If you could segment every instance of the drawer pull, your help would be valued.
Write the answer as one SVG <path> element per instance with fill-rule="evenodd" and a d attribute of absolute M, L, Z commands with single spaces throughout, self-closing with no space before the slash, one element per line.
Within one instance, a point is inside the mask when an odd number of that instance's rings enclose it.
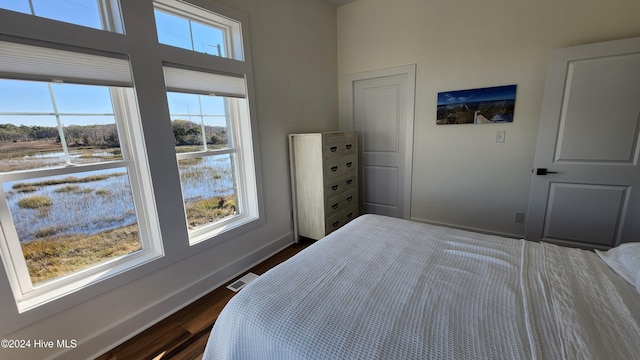
<path fill-rule="evenodd" d="M 330 168 L 331 171 L 336 172 L 338 168 L 338 166 L 334 166 Z"/>
<path fill-rule="evenodd" d="M 339 185 L 333 185 L 332 187 L 331 185 L 331 189 L 334 191 L 336 191 L 338 189 Z"/>
<path fill-rule="evenodd" d="M 351 201 L 353 200 L 353 196 L 349 196 L 349 198 L 348 196 L 346 200 L 350 202 Z"/>
<path fill-rule="evenodd" d="M 349 213 L 347 216 L 348 219 L 351 219 L 353 217 L 353 213 Z"/>
<path fill-rule="evenodd" d="M 352 162 L 348 162 L 347 164 L 346 162 L 346 166 L 350 168 L 351 167 L 353 163 Z"/>
<path fill-rule="evenodd" d="M 345 182 L 349 185 L 353 183 L 353 179 L 349 179 Z"/>
<path fill-rule="evenodd" d="M 340 222 L 339 221 L 335 221 L 332 225 L 335 229 L 336 228 L 338 227 Z"/>
<path fill-rule="evenodd" d="M 337 146 L 332 146 L 331 148 L 330 146 L 330 151 L 332 152 L 336 152 L 337 150 Z"/>
<path fill-rule="evenodd" d="M 336 203 L 331 206 L 333 210 L 334 209 L 337 209 L 339 205 L 339 203 Z"/>
<path fill-rule="evenodd" d="M 346 148 L 349 149 L 353 148 L 352 147 L 352 144 L 346 144 Z"/>

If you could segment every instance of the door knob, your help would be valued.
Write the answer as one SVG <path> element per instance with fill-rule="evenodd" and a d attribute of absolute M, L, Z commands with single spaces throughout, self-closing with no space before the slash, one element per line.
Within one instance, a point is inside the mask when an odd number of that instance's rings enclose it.
<path fill-rule="evenodd" d="M 556 174 L 559 172 L 549 171 L 548 172 L 547 168 L 537 168 L 536 171 L 536 175 L 543 175 L 552 174 Z"/>

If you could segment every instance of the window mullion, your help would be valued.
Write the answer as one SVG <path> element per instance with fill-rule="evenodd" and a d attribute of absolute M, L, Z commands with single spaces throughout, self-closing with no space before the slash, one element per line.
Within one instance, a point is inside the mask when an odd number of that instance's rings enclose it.
<path fill-rule="evenodd" d="M 34 15 L 35 17 L 35 12 L 33 4 L 33 0 L 28 0 L 29 7 L 30 9 L 31 15 Z"/>
<path fill-rule="evenodd" d="M 59 136 L 60 136 L 60 141 L 63 148 L 63 151 L 65 155 L 65 161 L 69 167 L 72 165 L 69 152 L 65 135 L 57 105 L 52 85 L 49 83 L 47 83 L 48 88 L 57 124 Z"/>
<path fill-rule="evenodd" d="M 207 145 L 206 130 L 203 111 L 202 104 L 202 96 L 198 96 L 198 100 L 199 110 L 201 125 L 201 132 L 204 150 L 207 151 L 208 149 Z"/>
<path fill-rule="evenodd" d="M 74 165 L 70 167 L 60 167 L 29 170 L 7 173 L 0 173 L 0 182 L 5 182 L 21 180 L 26 180 L 43 177 L 47 177 L 65 175 L 70 175 L 92 171 L 112 169 L 124 167 L 128 168 L 134 163 L 129 160 L 116 160 L 114 161 L 90 164 Z"/>
<path fill-rule="evenodd" d="M 211 156 L 229 154 L 235 154 L 239 151 L 237 149 L 229 148 L 219 149 L 214 150 L 210 149 L 205 151 L 192 152 L 186 153 L 176 153 L 177 160 L 181 160 L 198 158 L 207 156 Z"/>

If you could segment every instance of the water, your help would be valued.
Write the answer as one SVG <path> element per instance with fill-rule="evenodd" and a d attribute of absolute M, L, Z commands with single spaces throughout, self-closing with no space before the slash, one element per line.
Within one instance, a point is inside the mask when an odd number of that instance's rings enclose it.
<path fill-rule="evenodd" d="M 108 175 L 103 179 L 86 182 L 68 183 L 52 185 L 37 185 L 38 182 L 64 179 L 70 175 L 57 176 L 25 181 L 4 182 L 3 189 L 20 241 L 25 242 L 31 241 L 48 232 L 52 236 L 76 234 L 93 234 L 137 223 L 131 188 L 126 168 L 113 169 L 89 172 L 73 175 L 79 179 L 91 176 Z M 198 163 L 181 167 L 182 191 L 186 203 L 216 196 L 230 195 L 234 193 L 234 184 L 231 157 L 228 155 L 208 156 Z M 51 198 L 52 205 L 47 208 L 35 209 L 27 209 L 19 206 L 18 202 L 22 199 L 40 195 Z M 33 192 L 20 192 L 12 188 L 15 183 L 26 184 L 35 184 Z"/>

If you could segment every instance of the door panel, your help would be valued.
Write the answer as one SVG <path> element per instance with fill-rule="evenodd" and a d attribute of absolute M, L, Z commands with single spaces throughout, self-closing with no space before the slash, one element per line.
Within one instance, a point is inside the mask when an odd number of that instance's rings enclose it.
<path fill-rule="evenodd" d="M 638 166 L 640 103 L 640 38 L 636 38 L 555 50 L 549 64 L 534 165 L 536 169 L 548 169 L 548 175 L 535 175 L 542 172 L 534 171 L 525 235 L 528 240 L 542 240 L 576 246 L 606 248 L 628 241 L 638 241 L 640 234 L 640 171 Z"/>
<path fill-rule="evenodd" d="M 589 185 L 579 184 L 557 183 L 551 182 L 547 207 L 548 211 L 545 219 L 544 230 L 544 238 L 571 241 L 578 239 L 582 242 L 596 245 L 611 246 L 616 243 L 621 227 L 620 221 L 624 218 L 625 206 L 628 199 L 628 187 L 620 186 Z"/>
<path fill-rule="evenodd" d="M 567 84 L 564 93 L 565 98 L 562 108 L 556 161 L 585 161 L 630 162 L 634 159 L 637 140 L 639 117 L 637 96 L 640 91 L 640 82 L 637 76 L 628 76 L 640 73 L 640 54 L 631 55 L 615 56 L 594 59 L 570 61 L 567 76 Z"/>
<path fill-rule="evenodd" d="M 354 83 L 354 109 L 355 127 L 360 139 L 359 145 L 360 155 L 362 192 L 361 197 L 361 213 L 373 213 L 403 218 L 404 199 L 396 194 L 404 192 L 404 148 L 399 146 L 404 140 L 404 134 L 400 130 L 403 126 L 405 119 L 404 109 L 401 105 L 403 94 L 402 84 L 406 82 L 404 75 L 396 75 L 370 79 L 359 80 Z"/>
<path fill-rule="evenodd" d="M 382 86 L 366 86 L 376 84 L 366 84 L 358 83 L 358 88 L 361 92 L 356 100 L 363 100 L 364 118 L 359 119 L 365 129 L 362 133 L 362 139 L 363 153 L 371 154 L 374 153 L 389 153 L 398 154 L 399 150 L 398 143 L 398 122 L 401 115 L 398 105 L 398 97 L 401 95 L 399 86 L 394 85 Z M 384 79 L 388 81 L 393 79 Z"/>
<path fill-rule="evenodd" d="M 385 213 L 384 206 L 389 207 L 388 212 L 391 213 L 398 207 L 398 192 L 392 189 L 398 189 L 398 180 L 399 176 L 397 167 L 363 166 L 364 180 L 364 202 L 368 204 L 375 204 L 378 206 L 379 214 Z M 380 189 L 387 189 L 387 191 L 380 191 Z"/>

